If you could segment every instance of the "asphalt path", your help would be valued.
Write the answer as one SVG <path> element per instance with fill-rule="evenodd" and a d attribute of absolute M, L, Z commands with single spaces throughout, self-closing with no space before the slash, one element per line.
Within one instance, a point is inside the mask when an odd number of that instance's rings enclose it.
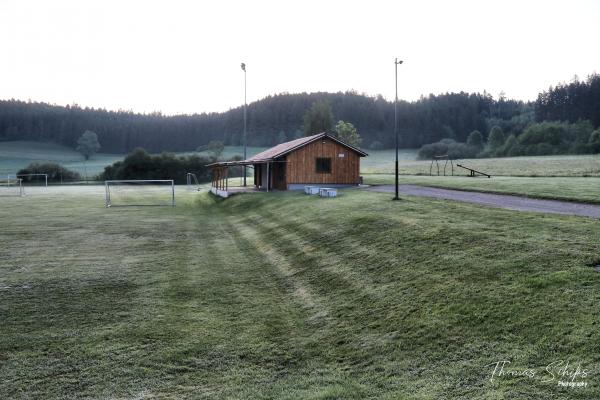
<path fill-rule="evenodd" d="M 470 203 L 513 210 L 556 214 L 573 215 L 600 219 L 600 205 L 561 201 L 536 199 L 518 196 L 494 194 L 468 191 L 445 189 L 413 185 L 400 185 L 399 188 L 400 193 L 417 196 L 422 196 Z M 370 186 L 366 190 L 378 192 L 394 193 L 395 189 L 393 185 Z"/>

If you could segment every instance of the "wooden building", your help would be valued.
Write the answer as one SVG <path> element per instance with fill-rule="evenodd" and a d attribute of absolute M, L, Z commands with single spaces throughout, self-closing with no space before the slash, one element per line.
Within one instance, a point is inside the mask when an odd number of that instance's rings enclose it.
<path fill-rule="evenodd" d="M 221 162 L 208 165 L 212 171 L 212 186 L 218 190 L 226 193 L 230 190 L 227 183 L 228 167 L 244 165 L 253 167 L 255 188 L 261 190 L 286 190 L 301 189 L 307 185 L 318 185 L 332 187 L 354 186 L 360 184 L 360 158 L 368 155 L 365 152 L 325 133 L 305 137 L 277 145 L 243 161 Z"/>

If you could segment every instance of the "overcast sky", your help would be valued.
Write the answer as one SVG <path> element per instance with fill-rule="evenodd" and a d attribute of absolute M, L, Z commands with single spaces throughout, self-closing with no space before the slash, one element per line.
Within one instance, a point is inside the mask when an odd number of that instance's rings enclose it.
<path fill-rule="evenodd" d="M 583 78 L 595 71 L 600 72 L 600 0 L 521 1 L 325 1 L 255 1 L 126 1 L 91 0 L 67 1 L 0 0 L 0 99 L 11 98 L 146 112 L 159 111 L 168 114 L 221 111 L 243 104 L 243 75 L 239 62 L 247 62 L 249 103 L 276 92 L 355 91 L 394 99 L 394 56 L 406 61 L 399 68 L 399 95 L 401 99 L 413 100 L 424 94 L 452 91 L 487 91 L 496 97 L 503 90 L 508 97 L 533 100 L 539 91 L 561 81 L 570 81 L 575 74 Z"/>

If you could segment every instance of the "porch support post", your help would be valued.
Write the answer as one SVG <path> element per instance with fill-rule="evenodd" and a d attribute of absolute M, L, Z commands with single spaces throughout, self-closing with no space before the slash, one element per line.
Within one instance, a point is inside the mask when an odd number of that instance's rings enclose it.
<path fill-rule="evenodd" d="M 270 164 L 271 163 L 267 162 L 267 190 L 265 191 L 269 192 L 270 182 Z"/>

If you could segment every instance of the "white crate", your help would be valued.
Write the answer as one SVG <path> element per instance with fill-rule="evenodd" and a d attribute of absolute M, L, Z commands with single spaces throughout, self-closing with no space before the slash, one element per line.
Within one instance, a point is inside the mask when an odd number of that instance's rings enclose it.
<path fill-rule="evenodd" d="M 305 194 L 311 195 L 315 194 L 319 194 L 319 187 L 315 186 L 305 186 L 304 188 Z"/>
<path fill-rule="evenodd" d="M 337 189 L 333 188 L 320 188 L 319 193 L 320 197 L 337 197 Z"/>

